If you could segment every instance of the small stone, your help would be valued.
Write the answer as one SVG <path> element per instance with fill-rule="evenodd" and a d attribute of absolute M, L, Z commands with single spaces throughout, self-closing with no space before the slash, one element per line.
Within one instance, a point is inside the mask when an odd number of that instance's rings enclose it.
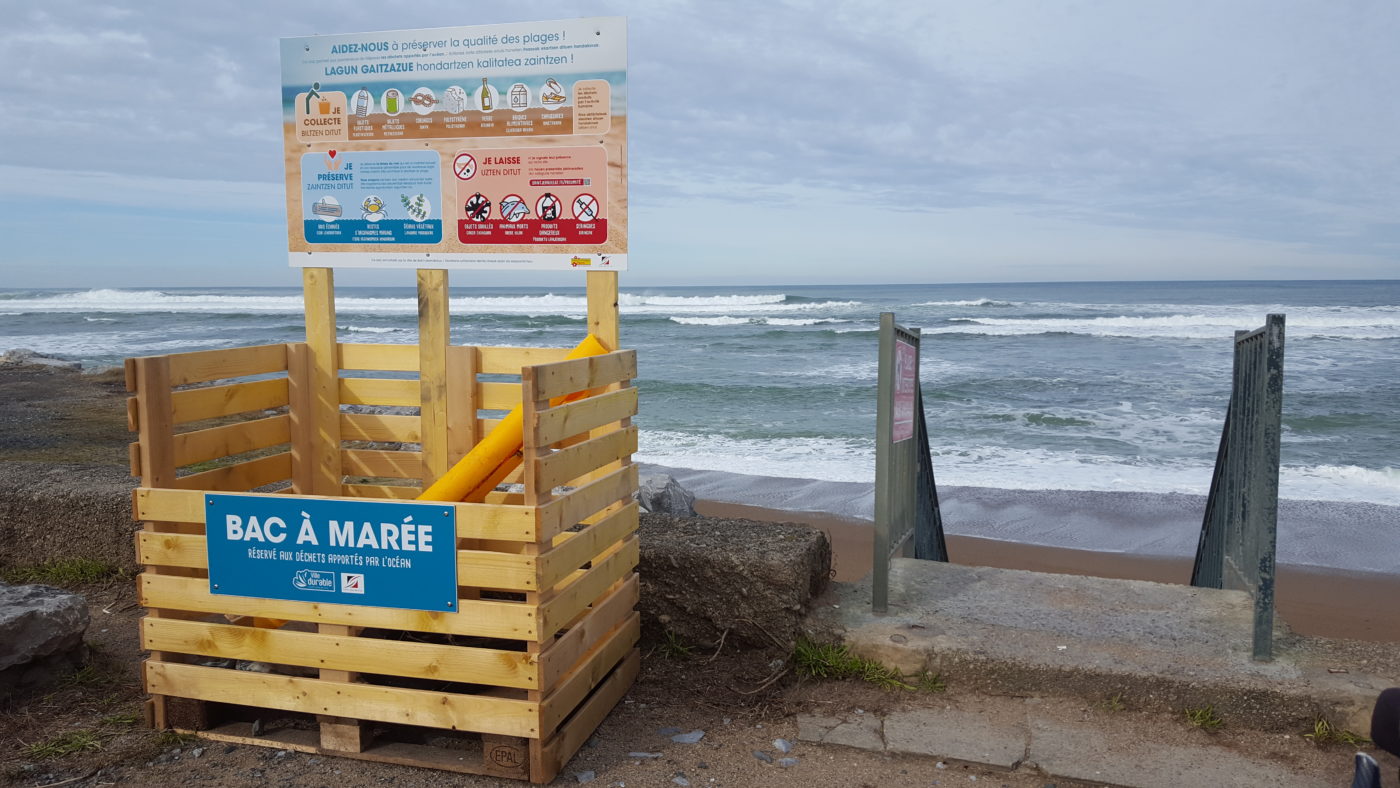
<path fill-rule="evenodd" d="M 649 752 L 633 751 L 635 752 L 629 752 L 627 757 L 641 759 L 657 759 L 662 757 L 663 753 L 657 752 L 653 753 Z"/>
<path fill-rule="evenodd" d="M 596 779 L 596 772 L 591 770 L 576 773 L 575 777 L 578 783 L 582 784 L 591 782 Z"/>
<path fill-rule="evenodd" d="M 316 757 L 312 757 L 307 760 L 308 765 L 315 765 L 321 763 L 321 758 Z"/>
<path fill-rule="evenodd" d="M 251 728 L 251 736 L 257 737 L 262 735 L 264 728 L 263 722 L 260 718 L 253 721 Z"/>
<path fill-rule="evenodd" d="M 771 756 L 764 752 L 760 751 L 753 751 L 753 756 L 762 762 L 771 764 L 775 761 Z"/>
<path fill-rule="evenodd" d="M 689 780 L 683 775 L 678 775 L 672 778 L 672 782 L 680 786 L 687 787 L 691 784 Z"/>
<path fill-rule="evenodd" d="M 777 760 L 777 766 L 784 768 L 788 768 L 796 765 L 799 763 L 799 759 L 794 757 L 788 757 Z"/>
<path fill-rule="evenodd" d="M 784 754 L 790 753 L 792 751 L 793 747 L 792 743 L 782 737 L 772 742 L 775 749 Z"/>
<path fill-rule="evenodd" d="M 731 724 L 732 720 L 730 717 L 723 717 L 722 720 L 723 725 L 727 725 Z"/>
<path fill-rule="evenodd" d="M 907 643 L 907 637 L 901 634 L 895 634 L 890 636 L 890 640 L 895 643 L 899 644 L 903 644 Z"/>
<path fill-rule="evenodd" d="M 699 769 L 708 769 L 709 767 L 706 761 L 700 761 L 695 765 Z"/>
<path fill-rule="evenodd" d="M 682 732 L 682 729 L 678 727 L 665 727 L 657 730 L 658 735 L 665 736 L 673 736 Z"/>
<path fill-rule="evenodd" d="M 291 753 L 287 750 L 279 750 L 274 756 L 275 759 L 280 760 L 285 758 Z"/>
<path fill-rule="evenodd" d="M 692 744 L 697 743 L 702 740 L 705 734 L 704 730 L 695 730 L 690 732 L 678 734 L 671 737 L 672 741 L 677 743 Z"/>
<path fill-rule="evenodd" d="M 203 754 L 206 748 L 195 748 L 189 753 L 192 758 L 200 758 Z"/>
<path fill-rule="evenodd" d="M 941 770 L 947 768 L 946 764 L 940 761 L 935 763 L 935 768 Z"/>

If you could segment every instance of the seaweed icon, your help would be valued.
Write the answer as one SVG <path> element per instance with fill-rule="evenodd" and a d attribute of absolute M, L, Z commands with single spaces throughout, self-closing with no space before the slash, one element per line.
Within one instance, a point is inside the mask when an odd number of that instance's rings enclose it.
<path fill-rule="evenodd" d="M 422 221 L 426 220 L 430 212 L 430 207 L 425 196 L 421 193 L 411 197 L 401 194 L 400 198 L 402 204 L 410 217 L 418 221 Z"/>

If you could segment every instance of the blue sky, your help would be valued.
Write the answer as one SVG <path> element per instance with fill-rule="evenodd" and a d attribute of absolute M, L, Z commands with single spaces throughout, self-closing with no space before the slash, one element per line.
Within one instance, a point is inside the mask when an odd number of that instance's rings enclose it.
<path fill-rule="evenodd" d="M 9 10 L 0 39 L 0 66 L 7 77 L 0 110 L 1 287 L 290 285 L 300 279 L 286 264 L 279 120 L 278 37 L 602 15 L 629 16 L 630 265 L 623 285 L 1183 279 L 1393 278 L 1400 275 L 1400 99 L 1392 88 L 1400 68 L 1400 2 L 1377 2 L 999 1 L 839 3 L 619 2 L 472 4 L 101 3 L 57 1 Z M 572 284 L 572 274 L 460 272 L 453 284 Z M 348 283 L 411 284 L 408 272 L 347 272 Z"/>

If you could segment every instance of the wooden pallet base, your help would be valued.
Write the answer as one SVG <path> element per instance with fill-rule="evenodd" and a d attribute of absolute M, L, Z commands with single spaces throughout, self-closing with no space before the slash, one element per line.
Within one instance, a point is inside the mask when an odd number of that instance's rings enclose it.
<path fill-rule="evenodd" d="M 204 702 L 173 698 L 164 698 L 172 706 L 189 707 L 169 720 L 173 730 L 213 741 L 290 750 L 299 752 L 463 773 L 527 780 L 540 784 L 552 781 L 630 688 L 640 669 L 640 652 L 635 649 L 621 661 L 547 741 L 494 735 L 465 735 L 442 730 L 441 734 L 455 746 L 449 747 L 393 741 L 374 741 L 366 734 L 364 748 L 358 751 L 335 749 L 323 746 L 321 727 L 303 714 L 300 725 L 269 725 L 260 735 L 254 736 L 252 721 L 225 721 L 207 729 L 197 727 L 220 715 Z"/>

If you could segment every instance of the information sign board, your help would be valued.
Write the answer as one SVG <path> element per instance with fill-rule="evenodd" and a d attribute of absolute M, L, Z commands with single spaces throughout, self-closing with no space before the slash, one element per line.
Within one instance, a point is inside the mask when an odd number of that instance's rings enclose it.
<path fill-rule="evenodd" d="M 287 177 L 288 250 L 291 266 L 333 267 L 524 269 L 625 269 L 627 264 L 626 19 L 608 17 L 555 21 L 289 38 L 281 40 L 283 128 Z"/>
<path fill-rule="evenodd" d="M 211 594 L 447 612 L 456 611 L 457 585 L 455 508 L 451 505 L 364 500 L 347 501 L 268 495 L 205 495 L 206 532 L 210 590 Z"/>

